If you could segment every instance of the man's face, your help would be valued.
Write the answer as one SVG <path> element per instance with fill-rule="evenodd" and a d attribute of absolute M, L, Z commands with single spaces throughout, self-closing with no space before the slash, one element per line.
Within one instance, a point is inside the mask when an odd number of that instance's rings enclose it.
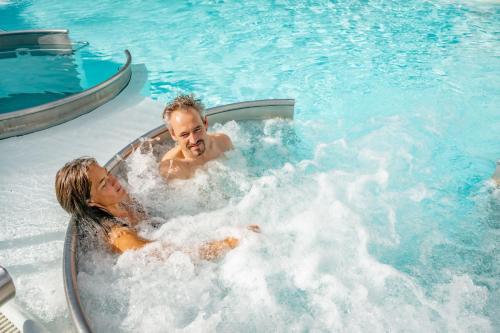
<path fill-rule="evenodd" d="M 203 121 L 200 115 L 196 110 L 190 108 L 186 110 L 177 110 L 172 113 L 170 117 L 170 125 L 172 138 L 179 144 L 186 158 L 195 158 L 201 156 L 206 151 L 207 133 L 206 131 L 208 126 L 207 120 Z"/>

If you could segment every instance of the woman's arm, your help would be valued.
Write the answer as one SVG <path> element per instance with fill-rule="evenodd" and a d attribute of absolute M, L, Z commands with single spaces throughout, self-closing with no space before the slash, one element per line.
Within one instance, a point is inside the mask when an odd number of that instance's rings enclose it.
<path fill-rule="evenodd" d="M 111 246 L 115 252 L 122 253 L 129 250 L 137 250 L 152 242 L 139 236 L 135 231 L 125 227 L 114 227 L 110 233 L 109 241 Z M 198 249 L 198 254 L 201 259 L 208 260 L 214 260 L 225 254 L 228 251 L 235 248 L 239 244 L 239 240 L 233 237 L 229 237 L 222 240 L 211 241 L 201 245 Z"/>
<path fill-rule="evenodd" d="M 232 237 L 228 237 L 223 240 L 212 241 L 204 244 L 199 247 L 198 253 L 200 258 L 206 260 L 210 260 L 208 261 L 214 260 L 225 254 L 229 250 L 233 249 L 239 245 L 239 240 Z"/>
<path fill-rule="evenodd" d="M 122 253 L 128 250 L 134 250 L 139 249 L 152 242 L 139 236 L 134 230 L 124 227 L 114 227 L 110 233 L 109 238 L 110 244 L 113 250 L 121 254 Z M 228 237 L 224 239 L 212 241 L 205 243 L 198 248 L 198 254 L 201 259 L 210 261 L 215 260 L 222 256 L 230 250 L 236 248 L 239 244 L 239 239 L 232 237 Z M 246 228 L 257 233 L 261 232 L 259 225 L 250 225 Z"/>

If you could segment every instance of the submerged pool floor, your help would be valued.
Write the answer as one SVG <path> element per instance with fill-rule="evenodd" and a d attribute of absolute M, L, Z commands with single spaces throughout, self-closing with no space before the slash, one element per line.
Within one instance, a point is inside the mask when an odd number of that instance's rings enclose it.
<path fill-rule="evenodd" d="M 170 258 L 165 266 L 140 263 L 152 275 L 148 283 L 135 290 L 129 284 L 142 274 L 133 270 L 133 255 L 115 260 L 101 258 L 113 271 L 116 287 L 106 296 L 110 306 L 92 297 L 92 285 L 99 286 L 99 274 L 90 268 L 83 287 L 90 303 L 116 313 L 108 323 L 93 314 L 98 325 L 124 331 L 147 327 L 147 321 L 133 315 L 125 322 L 117 320 L 130 309 L 153 309 L 170 327 L 191 332 L 202 326 L 215 331 L 247 330 L 369 330 L 365 323 L 379 331 L 396 330 L 421 331 L 425 321 L 427 331 L 497 331 L 499 327 L 499 194 L 488 180 L 500 155 L 499 70 L 500 7 L 496 2 L 439 0 L 395 2 L 386 1 L 305 3 L 252 1 L 223 3 L 196 1 L 182 3 L 136 2 L 63 3 L 53 0 L 0 4 L 1 29 L 56 27 L 68 28 L 73 39 L 90 41 L 89 51 L 99 59 L 121 62 L 123 49 L 129 48 L 136 62 L 148 64 L 150 96 L 163 102 L 182 92 L 198 94 L 208 106 L 266 98 L 296 98 L 296 121 L 285 126 L 263 125 L 261 137 L 252 137 L 250 128 L 219 128 L 234 136 L 241 156 L 232 155 L 214 170 L 232 175 L 230 197 L 218 195 L 204 203 L 203 195 L 219 192 L 220 182 L 207 188 L 207 178 L 191 183 L 199 194 L 177 204 L 174 199 L 159 211 L 181 238 L 183 223 L 187 223 L 186 233 L 196 231 L 197 217 L 206 217 L 215 230 L 234 227 L 253 220 L 269 232 L 265 241 L 250 239 L 245 247 L 214 266 L 193 266 L 181 256 Z M 67 160 L 82 155 L 95 155 L 103 164 L 117 151 L 160 120 L 160 115 L 116 110 L 108 114 L 90 114 L 57 128 L 0 142 L 2 159 L 0 178 L 0 259 L 14 273 L 21 302 L 54 328 L 67 322 L 62 284 L 56 282 L 46 290 L 39 286 L 45 280 L 59 281 L 62 235 L 68 219 L 57 206 L 52 189 L 55 171 Z M 155 280 L 162 271 L 178 289 L 155 289 Z M 198 303 L 161 303 L 166 298 L 186 300 L 203 299 Z M 167 212 L 185 209 L 185 220 L 172 218 Z M 252 312 L 252 304 L 264 303 L 266 312 Z M 256 319 L 252 325 L 233 327 L 230 322 L 249 323 L 253 313 Z M 126 285 L 128 298 L 115 297 Z M 235 304 L 241 295 L 251 298 L 247 303 Z M 192 202 L 203 212 L 182 205 Z M 177 271 L 193 279 L 185 282 Z M 242 163 L 242 175 L 233 163 Z M 193 294 L 175 294 L 188 288 Z M 170 322 L 170 314 L 180 320 Z M 406 317 L 416 318 L 407 325 Z"/>

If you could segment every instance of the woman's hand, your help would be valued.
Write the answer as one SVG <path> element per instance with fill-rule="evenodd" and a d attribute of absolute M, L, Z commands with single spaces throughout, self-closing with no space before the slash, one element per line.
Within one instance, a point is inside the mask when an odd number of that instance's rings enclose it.
<path fill-rule="evenodd" d="M 232 237 L 228 237 L 223 240 L 224 244 L 228 246 L 231 249 L 233 249 L 239 245 L 239 240 L 236 238 Z"/>
<path fill-rule="evenodd" d="M 204 244 L 199 249 L 199 255 L 201 259 L 208 260 L 213 260 L 217 259 L 223 255 L 228 251 L 235 248 L 239 245 L 239 239 L 232 237 L 228 237 L 223 240 L 212 241 Z"/>
<path fill-rule="evenodd" d="M 214 260 L 219 258 L 229 251 L 237 247 L 240 243 L 239 239 L 232 237 L 228 237 L 224 239 L 208 242 L 204 244 L 200 247 L 198 252 L 201 259 L 208 260 Z M 261 233 L 261 228 L 255 224 L 247 225 L 247 229 L 253 232 L 257 233 Z"/>

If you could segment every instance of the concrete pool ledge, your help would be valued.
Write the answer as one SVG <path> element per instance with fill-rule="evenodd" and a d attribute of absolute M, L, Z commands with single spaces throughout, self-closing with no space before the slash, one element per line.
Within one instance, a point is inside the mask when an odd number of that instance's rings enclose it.
<path fill-rule="evenodd" d="M 0 114 L 0 139 L 27 134 L 61 124 L 94 110 L 114 98 L 129 84 L 132 74 L 132 58 L 129 51 L 125 50 L 126 61 L 116 74 L 97 85 L 83 91 L 55 101 L 32 107 L 16 111 Z M 27 43 L 45 43 L 40 46 L 52 45 L 51 52 L 69 52 L 71 45 L 67 36 L 67 30 L 56 30 L 41 36 L 41 31 L 24 31 L 0 33 L 0 51 L 11 50 L 19 50 L 19 47 L 26 48 Z M 12 40 L 12 36 L 17 37 L 18 45 Z"/>

